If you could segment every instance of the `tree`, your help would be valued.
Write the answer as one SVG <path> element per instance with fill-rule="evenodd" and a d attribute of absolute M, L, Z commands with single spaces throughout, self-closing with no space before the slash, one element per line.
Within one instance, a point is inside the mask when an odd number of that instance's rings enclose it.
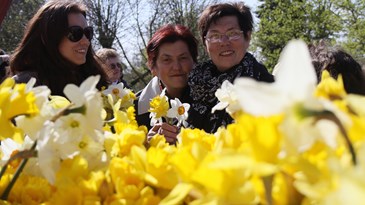
<path fill-rule="evenodd" d="M 205 8 L 209 5 L 217 3 L 217 0 L 166 0 L 162 1 L 160 6 L 164 9 L 159 18 L 157 18 L 162 20 L 158 22 L 159 26 L 169 23 L 175 24 L 179 24 L 187 26 L 195 36 L 199 42 L 199 51 L 198 61 L 205 61 L 208 57 L 202 42 L 200 38 L 200 34 L 198 28 L 198 20 L 199 16 Z"/>
<path fill-rule="evenodd" d="M 277 63 L 281 51 L 288 41 L 292 39 L 302 39 L 308 43 L 323 38 L 330 39 L 334 38 L 341 28 L 339 18 L 332 10 L 333 8 L 333 3 L 328 0 L 311 0 L 307 1 L 301 0 L 259 0 L 263 3 L 258 8 L 257 14 L 260 19 L 259 28 L 258 32 L 256 34 L 256 41 L 257 45 L 261 50 L 264 62 L 270 71 Z"/>
<path fill-rule="evenodd" d="M 198 17 L 205 7 L 213 3 L 217 2 L 217 0 L 91 0 L 87 3 L 90 11 L 90 19 L 95 28 L 96 38 L 96 47 L 112 47 L 118 50 L 126 63 L 128 67 L 125 77 L 134 89 L 138 90 L 144 87 L 152 77 L 149 70 L 146 65 L 147 59 L 145 48 L 150 38 L 158 28 L 165 24 L 181 24 L 187 26 L 200 41 L 197 23 Z M 204 51 L 203 44 L 200 42 L 199 52 L 200 60 L 208 58 Z"/>
<path fill-rule="evenodd" d="M 27 23 L 32 17 L 38 9 L 46 0 L 13 0 L 7 15 L 1 25 L 0 30 L 0 42 L 1 48 L 10 53 L 14 50 L 22 38 L 24 33 L 25 28 Z"/>
<path fill-rule="evenodd" d="M 336 0 L 335 3 L 337 7 L 337 11 L 342 17 L 342 24 L 344 25 L 343 32 L 343 36 L 344 42 L 342 42 L 343 46 L 355 59 L 359 61 L 363 64 L 365 64 L 365 41 L 364 43 L 365 35 L 365 0 L 349 1 L 351 0 Z"/>

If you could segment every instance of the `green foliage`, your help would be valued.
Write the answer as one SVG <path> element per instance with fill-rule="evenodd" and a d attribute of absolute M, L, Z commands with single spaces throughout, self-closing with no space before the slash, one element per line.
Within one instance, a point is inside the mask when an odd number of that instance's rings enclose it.
<path fill-rule="evenodd" d="M 365 41 L 364 43 L 365 35 L 365 0 L 349 1 L 351 0 L 334 0 L 335 3 L 342 18 L 341 21 L 344 26 L 343 31 L 346 35 L 344 36 L 345 40 L 342 44 L 346 51 L 347 51 L 357 60 L 363 64 L 365 64 Z"/>
<path fill-rule="evenodd" d="M 23 36 L 25 28 L 27 23 L 32 17 L 38 9 L 46 0 L 13 0 L 10 8 L 4 20 L 1 25 L 0 30 L 0 47 L 6 51 L 7 53 L 11 53 L 16 47 L 21 40 Z"/>
<path fill-rule="evenodd" d="M 158 21 L 155 22 L 156 28 L 160 27 L 160 26 L 168 23 L 175 24 L 179 24 L 187 26 L 192 32 L 199 42 L 198 51 L 199 55 L 197 60 L 202 61 L 208 59 L 208 56 L 203 45 L 201 41 L 199 32 L 198 27 L 198 20 L 199 16 L 206 7 L 212 4 L 217 3 L 217 0 L 163 0 L 159 2 L 159 6 L 161 10 L 158 16 Z"/>
<path fill-rule="evenodd" d="M 256 41 L 257 46 L 261 48 L 264 63 L 271 71 L 278 61 L 280 52 L 289 40 L 299 38 L 309 43 L 309 42 L 324 38 L 329 39 L 334 38 L 341 28 L 339 18 L 331 9 L 333 4 L 327 0 L 310 0 L 306 1 L 300 0 L 260 0 L 261 4 L 258 8 L 257 14 L 260 20 L 259 25 L 259 29 L 255 36 L 257 36 Z"/>

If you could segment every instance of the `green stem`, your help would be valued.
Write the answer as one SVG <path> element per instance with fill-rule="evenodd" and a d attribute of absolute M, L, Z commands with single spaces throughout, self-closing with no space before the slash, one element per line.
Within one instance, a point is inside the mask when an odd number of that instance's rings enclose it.
<path fill-rule="evenodd" d="M 357 156 L 355 150 L 351 141 L 348 135 L 347 134 L 346 130 L 341 122 L 338 118 L 337 116 L 332 113 L 327 113 L 327 114 L 319 116 L 318 115 L 317 121 L 319 121 L 321 119 L 327 119 L 333 121 L 339 128 L 341 133 L 344 138 L 348 148 L 351 155 L 353 164 L 356 165 L 357 165 Z"/>
<path fill-rule="evenodd" d="M 271 176 L 266 176 L 262 178 L 263 180 L 264 185 L 265 189 L 265 194 L 266 200 L 268 205 L 272 205 L 273 204 L 272 193 L 272 187 L 273 179 L 273 175 L 269 175 Z"/>
<path fill-rule="evenodd" d="M 20 174 L 24 168 L 29 158 L 24 158 L 19 166 L 12 179 L 4 191 L 1 197 L 1 200 L 7 200 L 9 194 L 11 190 L 14 185 Z M 35 141 L 30 150 L 34 150 L 36 146 L 37 142 L 38 141 Z M 10 158 L 6 165 L 7 168 L 8 163 L 11 159 Z M 5 167 L 4 165 L 4 169 L 6 169 Z M 3 172 L 2 174 L 4 174 Z"/>

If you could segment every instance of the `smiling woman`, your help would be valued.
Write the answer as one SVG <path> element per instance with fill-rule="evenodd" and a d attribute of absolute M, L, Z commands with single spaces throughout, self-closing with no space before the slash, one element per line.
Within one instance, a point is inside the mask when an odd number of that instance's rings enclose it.
<path fill-rule="evenodd" d="M 208 53 L 211 60 L 202 63 L 196 66 L 189 76 L 189 85 L 191 90 L 190 94 L 194 102 L 192 106 L 192 123 L 194 127 L 199 128 L 211 133 L 215 132 L 220 126 L 224 126 L 231 123 L 233 119 L 225 111 L 219 111 L 211 113 L 212 108 L 218 103 L 215 93 L 227 79 L 231 84 L 237 77 L 249 77 L 258 81 L 273 82 L 274 80 L 273 76 L 268 72 L 266 68 L 255 59 L 252 54 L 247 52 L 251 38 L 251 33 L 253 29 L 253 18 L 249 7 L 241 3 L 236 3 L 232 4 L 226 3 L 209 6 L 204 10 L 199 20 L 199 28 L 202 41 Z"/>
<path fill-rule="evenodd" d="M 152 37 L 147 45 L 148 65 L 153 75 L 155 76 L 145 88 L 137 94 L 138 99 L 135 102 L 135 106 L 137 114 L 136 119 L 139 125 L 145 125 L 150 129 L 152 125 L 150 123 L 150 102 L 152 98 L 161 94 L 162 90 L 165 88 L 167 97 L 172 99 L 176 98 L 183 103 L 190 103 L 191 99 L 189 95 L 190 90 L 187 84 L 189 74 L 196 62 L 198 53 L 197 48 L 197 41 L 187 27 L 180 25 L 166 25 L 158 29 Z M 173 143 L 176 141 L 176 136 L 179 131 L 178 127 L 163 123 L 154 126 L 151 131 L 151 136 L 153 136 L 157 131 L 164 136 L 168 142 Z"/>
<path fill-rule="evenodd" d="M 11 70 L 17 83 L 27 83 L 32 76 L 37 79 L 36 85 L 46 85 L 51 89 L 51 94 L 64 96 L 63 89 L 68 84 L 74 84 L 79 85 L 91 75 L 100 75 L 101 79 L 98 84 L 99 89 L 106 84 L 105 74 L 100 64 L 96 61 L 92 47 L 91 42 L 93 35 L 93 28 L 87 24 L 86 17 L 86 6 L 79 2 L 68 0 L 51 0 L 44 4 L 37 12 L 29 22 L 22 40 L 16 49 L 10 63 Z"/>

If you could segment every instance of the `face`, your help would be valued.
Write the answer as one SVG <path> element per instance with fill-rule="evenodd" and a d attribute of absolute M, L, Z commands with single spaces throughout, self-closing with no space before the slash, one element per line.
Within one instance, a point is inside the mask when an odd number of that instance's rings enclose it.
<path fill-rule="evenodd" d="M 66 36 L 61 40 L 59 47 L 59 51 L 63 57 L 72 63 L 76 65 L 81 65 L 85 63 L 86 61 L 86 57 L 87 51 L 90 45 L 90 43 L 89 38 L 88 40 L 84 34 L 83 36 L 79 41 L 75 42 L 70 41 Z M 79 26 L 83 28 L 87 27 L 87 23 L 85 17 L 80 13 L 70 13 L 68 16 L 68 26 Z"/>
<path fill-rule="evenodd" d="M 106 65 L 108 66 L 106 70 L 105 71 L 107 75 L 110 82 L 115 82 L 119 80 L 121 76 L 121 69 L 123 69 L 119 66 L 121 66 L 119 59 L 116 57 L 114 58 L 110 58 L 106 60 Z"/>
<path fill-rule="evenodd" d="M 153 74 L 159 78 L 166 87 L 167 91 L 171 97 L 177 97 L 181 92 L 187 85 L 188 76 L 192 68 L 193 68 L 194 62 L 188 48 L 187 44 L 183 41 L 180 40 L 173 43 L 165 43 L 160 46 L 155 66 L 151 70 Z"/>
<path fill-rule="evenodd" d="M 210 57 L 213 62 L 217 67 L 219 71 L 223 72 L 229 69 L 238 64 L 243 58 L 246 53 L 248 47 L 250 42 L 251 36 L 250 31 L 248 34 L 248 38 L 244 38 L 244 34 L 242 32 L 242 37 L 238 39 L 234 40 L 228 40 L 227 36 L 223 36 L 220 42 L 213 43 L 206 39 L 205 41 L 206 49 Z M 208 30 L 207 35 L 208 36 L 215 34 L 226 34 L 226 32 L 237 31 L 241 30 L 236 16 L 224 16 L 211 24 Z"/>

